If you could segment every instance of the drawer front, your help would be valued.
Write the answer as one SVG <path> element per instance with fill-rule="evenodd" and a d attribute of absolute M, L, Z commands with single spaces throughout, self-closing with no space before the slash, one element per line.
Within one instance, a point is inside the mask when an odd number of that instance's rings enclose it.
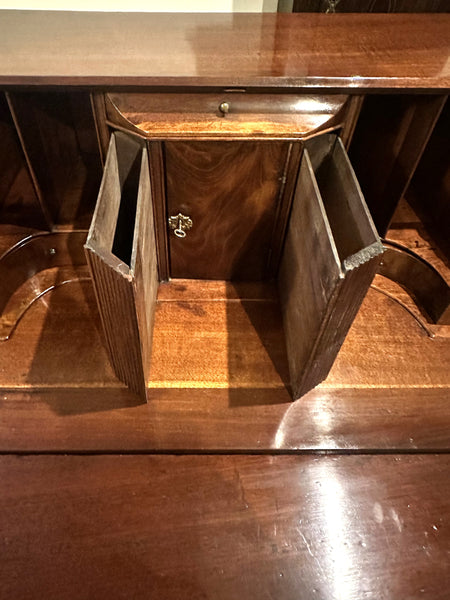
<path fill-rule="evenodd" d="M 163 139 L 174 138 L 225 138 L 229 137 L 254 138 L 300 138 L 321 130 L 337 127 L 344 122 L 348 106 L 348 96 L 341 95 L 261 94 L 225 91 L 218 93 L 160 93 L 108 93 L 105 97 L 107 119 L 112 124 L 146 137 Z"/>

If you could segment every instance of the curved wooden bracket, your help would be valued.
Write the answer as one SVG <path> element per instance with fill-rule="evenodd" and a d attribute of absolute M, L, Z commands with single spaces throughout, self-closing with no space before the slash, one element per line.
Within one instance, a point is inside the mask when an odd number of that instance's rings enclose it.
<path fill-rule="evenodd" d="M 379 267 L 378 273 L 398 283 L 405 288 L 415 301 L 427 314 L 434 323 L 441 325 L 450 325 L 450 286 L 436 269 L 429 263 L 413 251 L 393 241 L 382 240 L 386 249 Z"/>
<path fill-rule="evenodd" d="M 9 339 L 17 324 L 33 302 L 49 291 L 60 285 L 89 278 L 89 274 L 83 249 L 83 245 L 86 239 L 87 231 L 68 231 L 66 232 L 41 233 L 30 236 L 20 241 L 0 257 L 0 342 Z"/>

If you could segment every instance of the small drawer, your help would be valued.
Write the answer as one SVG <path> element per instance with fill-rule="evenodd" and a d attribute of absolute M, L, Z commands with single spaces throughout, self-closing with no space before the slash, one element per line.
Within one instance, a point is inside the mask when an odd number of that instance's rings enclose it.
<path fill-rule="evenodd" d="M 221 93 L 108 93 L 105 97 L 107 119 L 111 125 L 152 138 L 224 138 L 228 137 L 241 138 L 268 138 L 277 139 L 306 137 L 321 130 L 335 128 L 343 124 L 348 104 L 348 96 L 340 95 L 262 94 L 225 91 Z"/>

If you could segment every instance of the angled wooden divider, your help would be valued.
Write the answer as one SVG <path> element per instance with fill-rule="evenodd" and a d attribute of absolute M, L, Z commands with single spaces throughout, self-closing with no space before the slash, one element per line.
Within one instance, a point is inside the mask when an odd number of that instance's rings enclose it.
<path fill-rule="evenodd" d="M 297 399 L 323 380 L 327 376 L 375 274 L 383 248 L 340 138 L 334 135 L 321 135 L 307 143 L 304 152 L 278 279 L 293 396 Z"/>
<path fill-rule="evenodd" d="M 141 141 L 119 132 L 111 137 L 105 169 L 97 204 L 85 248 L 88 262 L 91 270 L 97 301 L 105 335 L 110 359 L 118 377 L 131 389 L 146 398 L 146 384 L 150 358 L 154 311 L 158 281 L 154 225 L 147 151 Z"/>

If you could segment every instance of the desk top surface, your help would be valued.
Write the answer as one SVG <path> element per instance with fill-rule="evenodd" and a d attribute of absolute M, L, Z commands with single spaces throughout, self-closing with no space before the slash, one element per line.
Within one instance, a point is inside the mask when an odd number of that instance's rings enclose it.
<path fill-rule="evenodd" d="M 236 87 L 344 90 L 356 93 L 360 90 L 445 89 L 450 88 L 450 14 L 220 14 L 98 13 L 0 10 L 0 85 L 56 85 L 87 86 Z"/>

